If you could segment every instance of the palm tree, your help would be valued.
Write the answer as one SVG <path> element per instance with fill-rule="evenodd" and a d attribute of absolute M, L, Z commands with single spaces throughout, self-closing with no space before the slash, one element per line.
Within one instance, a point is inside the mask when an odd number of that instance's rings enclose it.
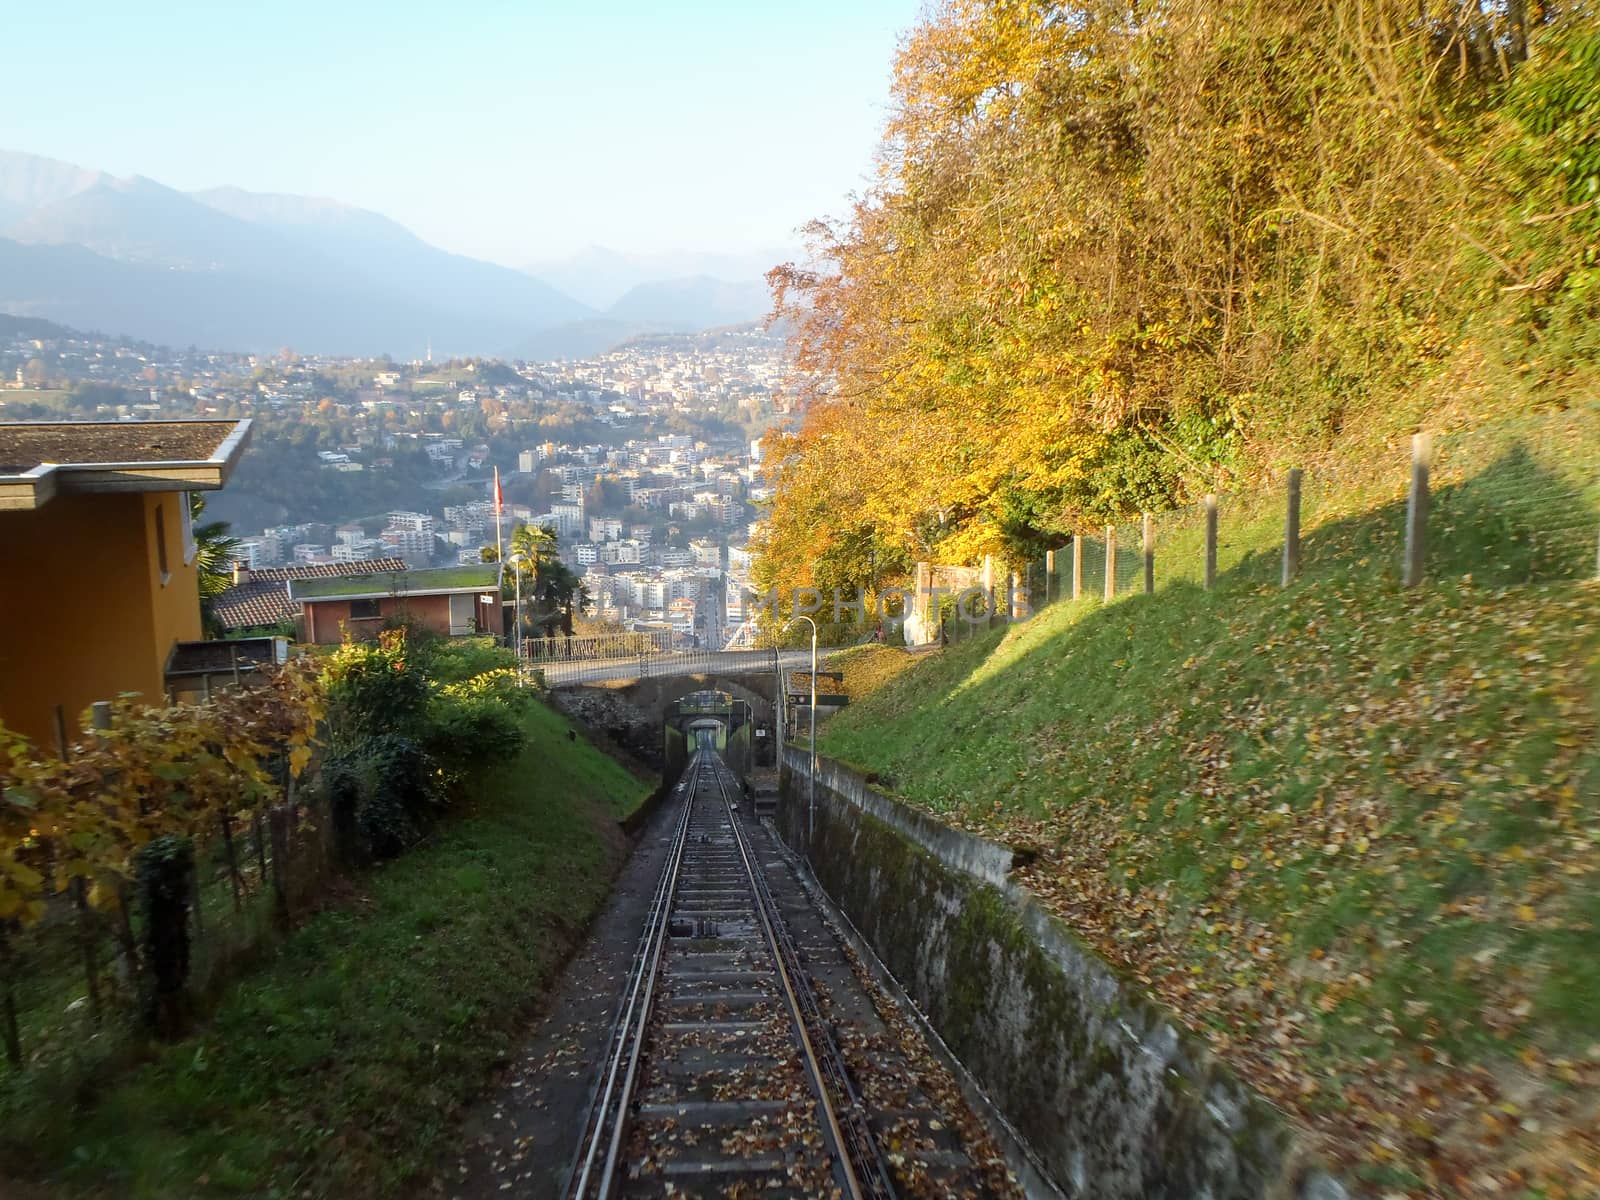
<path fill-rule="evenodd" d="M 221 632 L 211 611 L 212 603 L 233 584 L 233 564 L 241 539 L 231 535 L 229 522 L 223 521 L 201 522 L 206 500 L 198 493 L 189 493 L 189 513 L 195 547 L 203 626 L 209 635 L 218 636 Z"/>
<path fill-rule="evenodd" d="M 526 595 L 538 595 L 540 582 L 560 560 L 556 557 L 557 535 L 549 526 L 532 526 L 524 523 L 516 526 L 511 534 L 509 559 L 521 553 L 527 561 L 517 568 L 522 574 L 523 590 Z M 510 587 L 515 581 L 508 578 L 505 586 Z"/>

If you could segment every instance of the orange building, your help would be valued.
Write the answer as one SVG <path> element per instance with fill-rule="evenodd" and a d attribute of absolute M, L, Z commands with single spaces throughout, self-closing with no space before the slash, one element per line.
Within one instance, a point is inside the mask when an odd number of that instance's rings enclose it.
<path fill-rule="evenodd" d="M 91 703 L 135 691 L 154 704 L 163 700 L 165 671 L 177 643 L 201 638 L 196 550 L 190 526 L 188 492 L 221 489 L 243 451 L 251 422 L 197 420 L 167 422 L 0 424 L 0 723 L 48 747 L 76 734 L 80 716 Z"/>

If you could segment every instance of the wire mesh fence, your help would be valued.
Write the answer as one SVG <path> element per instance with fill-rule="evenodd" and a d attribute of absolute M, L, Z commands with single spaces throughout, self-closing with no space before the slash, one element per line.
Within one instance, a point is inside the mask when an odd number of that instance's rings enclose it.
<path fill-rule="evenodd" d="M 1500 423 L 1441 437 L 1396 442 L 1358 477 L 1286 469 L 1260 490 L 1210 496 L 1186 506 L 1104 526 L 1091 527 L 1015 568 L 1016 609 L 1005 602 L 1008 571 L 992 567 L 996 596 L 991 620 L 959 622 L 950 628 L 958 636 L 970 636 L 1008 618 L 1024 618 L 1058 602 L 1109 603 L 1170 587 L 1288 585 L 1303 574 L 1335 571 L 1411 587 L 1427 580 L 1459 579 L 1493 587 L 1600 576 L 1600 404 L 1567 414 Z"/>
<path fill-rule="evenodd" d="M 1594 573 L 1600 561 L 1600 542 L 1595 515 L 1600 509 L 1600 474 L 1592 455 L 1580 451 L 1597 415 L 1593 412 L 1568 414 L 1518 426 L 1509 439 L 1504 428 L 1479 429 L 1433 439 L 1429 456 L 1431 507 L 1428 519 L 1430 565 L 1436 572 L 1467 574 L 1486 584 L 1511 584 L 1547 579 L 1571 579 Z"/>
<path fill-rule="evenodd" d="M 39 922 L 25 929 L 8 931 L 1 942 L 0 987 L 8 1025 L 24 1064 L 44 1063 L 64 1054 L 82 1055 L 117 1045 L 100 1034 L 138 1018 L 153 986 L 145 950 L 145 915 L 129 895 L 116 905 L 91 907 L 76 886 L 56 894 Z M 333 865 L 329 814 L 291 800 L 243 820 L 224 817 L 217 836 L 206 842 L 192 870 L 187 955 L 190 990 L 204 997 L 238 960 L 255 952 L 265 936 L 316 893 Z"/>

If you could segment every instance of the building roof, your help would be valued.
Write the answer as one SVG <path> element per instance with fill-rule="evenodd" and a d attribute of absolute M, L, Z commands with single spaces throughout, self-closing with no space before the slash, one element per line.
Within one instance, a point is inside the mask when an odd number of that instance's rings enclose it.
<path fill-rule="evenodd" d="M 221 489 L 249 439 L 251 421 L 181 420 L 141 422 L 0 423 L 0 510 L 38 509 L 59 494 L 135 491 L 200 491 Z"/>
<path fill-rule="evenodd" d="M 399 596 L 411 596 L 499 590 L 501 571 L 499 562 L 417 570 L 384 570 L 326 578 L 292 580 L 289 585 L 292 598 L 297 601 L 372 599 Z"/>
<path fill-rule="evenodd" d="M 299 564 L 282 567 L 261 568 L 250 571 L 252 580 L 269 580 L 281 582 L 292 580 L 343 577 L 351 574 L 351 564 L 346 562 Z M 404 571 L 408 569 L 406 560 L 398 555 L 365 561 L 364 565 L 372 572 Z"/>
<path fill-rule="evenodd" d="M 224 629 L 241 629 L 274 626 L 297 615 L 301 605 L 289 595 L 289 580 L 336 577 L 348 573 L 349 564 L 309 564 L 253 570 L 248 580 L 229 588 L 212 602 L 211 613 Z M 393 557 L 371 561 L 370 567 L 378 571 L 405 571 L 406 565 L 404 558 Z"/>

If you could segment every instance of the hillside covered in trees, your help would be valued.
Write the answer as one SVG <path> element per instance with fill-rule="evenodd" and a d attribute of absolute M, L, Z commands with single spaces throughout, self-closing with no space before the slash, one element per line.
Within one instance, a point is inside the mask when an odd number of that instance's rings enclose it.
<path fill-rule="evenodd" d="M 770 457 L 782 463 L 763 567 L 766 585 L 873 586 L 927 556 L 954 563 L 991 553 L 1017 561 L 1086 522 L 1168 507 L 1295 465 L 1344 460 L 1417 428 L 1563 404 L 1595 383 L 1600 334 L 1600 23 L 1588 5 L 1444 0 L 1180 0 L 1155 7 L 1097 0 L 946 0 L 902 43 L 877 179 L 845 220 L 811 227 L 812 265 L 773 272 L 779 312 L 793 324 L 811 406 L 803 427 Z"/>

